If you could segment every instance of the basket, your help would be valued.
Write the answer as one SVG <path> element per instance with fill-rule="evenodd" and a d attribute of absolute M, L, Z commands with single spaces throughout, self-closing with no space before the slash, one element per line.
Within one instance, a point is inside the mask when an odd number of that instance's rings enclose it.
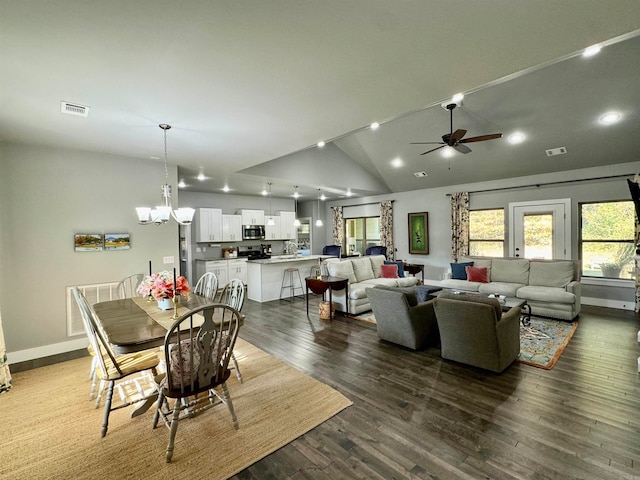
<path fill-rule="evenodd" d="M 335 305 L 327 301 L 321 301 L 319 304 L 319 315 L 320 319 L 325 320 L 330 320 L 335 312 Z"/>

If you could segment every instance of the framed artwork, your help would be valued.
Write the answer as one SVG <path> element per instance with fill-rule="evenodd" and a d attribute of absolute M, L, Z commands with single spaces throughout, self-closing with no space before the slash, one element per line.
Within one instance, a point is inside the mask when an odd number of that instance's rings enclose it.
<path fill-rule="evenodd" d="M 408 213 L 408 220 L 409 244 L 409 254 L 429 254 L 428 222 L 428 212 L 420 212 L 418 213 Z"/>
<path fill-rule="evenodd" d="M 130 249 L 131 245 L 130 234 L 126 233 L 107 233 L 104 237 L 104 246 L 105 250 L 121 250 Z"/>
<path fill-rule="evenodd" d="M 75 251 L 79 252 L 90 251 L 102 251 L 104 247 L 104 236 L 101 234 L 77 234 L 74 236 L 75 240 Z"/>

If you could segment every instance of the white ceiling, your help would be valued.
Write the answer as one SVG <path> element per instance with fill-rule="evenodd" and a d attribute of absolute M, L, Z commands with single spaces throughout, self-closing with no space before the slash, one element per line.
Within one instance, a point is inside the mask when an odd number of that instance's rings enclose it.
<path fill-rule="evenodd" d="M 640 27 L 640 2 L 635 0 L 491 1 L 326 0 L 162 1 L 0 1 L 0 141 L 87 150 L 142 159 L 164 156 L 160 122 L 173 125 L 168 134 L 169 162 L 179 164 L 179 172 L 193 191 L 218 191 L 226 182 L 235 194 L 257 194 L 271 181 L 274 196 L 288 196 L 296 184 L 307 198 L 314 198 L 317 187 L 334 199 L 351 188 L 355 195 L 369 195 L 638 160 L 640 115 L 640 47 L 636 32 Z M 503 139 L 469 145 L 474 152 L 445 160 L 437 153 L 420 156 L 427 148 L 409 142 L 438 140 L 449 131 L 449 116 L 438 104 L 458 92 L 467 93 L 462 107 L 454 112 L 454 127 L 468 130 L 467 136 L 522 130 L 529 140 L 514 148 Z M 87 119 L 60 114 L 60 102 L 64 100 L 91 107 Z M 595 123 L 600 112 L 615 108 L 623 112 L 623 121 L 605 129 Z M 609 44 L 597 57 L 586 59 L 576 56 L 584 47 L 601 42 Z M 565 146 L 569 154 L 547 159 L 544 149 Z M 383 123 L 376 133 L 364 128 L 374 120 Z M 201 170 L 210 178 L 204 183 L 191 178 Z M 388 164 L 398 156 L 405 166 L 395 169 Z M 318 140 L 334 141 L 321 150 L 314 146 Z M 418 180 L 412 174 L 424 170 L 429 176 Z"/>

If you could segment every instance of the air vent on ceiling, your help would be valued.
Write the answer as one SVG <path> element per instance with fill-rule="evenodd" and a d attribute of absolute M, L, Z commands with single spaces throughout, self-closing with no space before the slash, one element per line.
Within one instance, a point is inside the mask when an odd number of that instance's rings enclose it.
<path fill-rule="evenodd" d="M 414 175 L 415 177 L 420 178 L 428 176 L 426 172 L 422 171 L 420 172 L 415 172 Z"/>
<path fill-rule="evenodd" d="M 71 103 L 63 101 L 61 103 L 61 113 L 72 115 L 84 117 L 88 117 L 88 112 L 89 114 L 90 107 Z"/>
<path fill-rule="evenodd" d="M 546 150 L 546 155 L 550 157 L 553 156 L 566 154 L 567 152 L 566 148 L 564 147 L 557 147 L 559 148 L 555 148 Z"/>

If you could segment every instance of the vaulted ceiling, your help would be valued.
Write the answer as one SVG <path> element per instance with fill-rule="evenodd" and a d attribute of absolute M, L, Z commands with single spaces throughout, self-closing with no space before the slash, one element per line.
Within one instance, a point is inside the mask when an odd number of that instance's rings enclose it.
<path fill-rule="evenodd" d="M 173 125 L 168 134 L 168 155 L 191 190 L 219 192 L 227 184 L 234 194 L 256 195 L 271 181 L 274 196 L 288 196 L 296 184 L 307 198 L 313 198 L 318 187 L 335 199 L 350 190 L 356 197 L 639 160 L 640 147 L 640 89 L 636 88 L 640 73 L 640 2 L 633 0 L 515 2 L 511 0 L 472 1 L 270 0 L 168 2 L 163 0 L 20 2 L 0 0 L 0 141 L 94 151 L 140 159 L 163 157 L 161 122 Z M 458 92 L 466 93 L 461 106 L 454 111 L 454 127 L 468 130 L 467 137 L 502 131 L 504 139 L 468 144 L 473 152 L 444 159 L 440 151 L 420 156 L 428 147 L 410 142 L 437 141 L 450 130 L 449 113 L 439 105 Z M 87 119 L 60 113 L 61 100 L 91 107 Z M 604 127 L 597 119 L 609 109 L 621 112 L 621 122 Z M 588 59 L 579 55 L 584 48 L 594 44 L 604 45 L 601 53 Z M 525 142 L 511 146 L 505 137 L 518 130 L 526 136 Z M 545 149 L 565 147 L 566 155 L 547 158 Z M 372 121 L 382 124 L 375 132 L 367 127 Z M 314 145 L 320 140 L 328 142 L 322 149 Z M 202 171 L 205 182 L 193 178 Z"/>

